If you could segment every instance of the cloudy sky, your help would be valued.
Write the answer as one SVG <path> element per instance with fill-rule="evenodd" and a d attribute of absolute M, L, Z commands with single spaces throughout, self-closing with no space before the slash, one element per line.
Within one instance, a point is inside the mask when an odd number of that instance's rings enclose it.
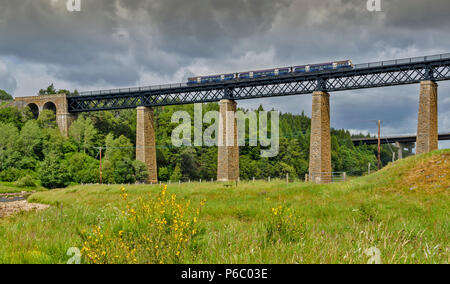
<path fill-rule="evenodd" d="M 57 88 L 83 91 L 112 88 L 183 82 L 191 75 L 204 75 L 345 59 L 358 63 L 436 54 L 450 52 L 450 2 L 446 0 L 381 0 L 382 12 L 367 11 L 367 0 L 115 0 L 81 0 L 82 12 L 68 12 L 66 0 L 0 0 L 0 89 L 4 89 L 16 96 L 30 96 L 53 82 Z M 331 100 L 332 127 L 375 133 L 376 127 L 374 120 L 384 120 L 383 135 L 416 133 L 419 85 L 333 93 Z M 311 114 L 311 96 L 292 97 L 238 102 L 241 107 L 256 108 L 259 104 L 285 112 Z M 439 132 L 450 132 L 450 82 L 441 82 L 439 90 Z M 450 147 L 450 143 L 441 143 L 441 147 Z"/>

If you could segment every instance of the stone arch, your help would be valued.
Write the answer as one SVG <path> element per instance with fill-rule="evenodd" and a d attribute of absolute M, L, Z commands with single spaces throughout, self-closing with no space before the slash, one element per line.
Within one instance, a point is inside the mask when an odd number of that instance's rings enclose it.
<path fill-rule="evenodd" d="M 33 115 L 34 119 L 37 119 L 39 116 L 39 108 L 35 103 L 31 103 L 27 105 L 27 106 Z"/>
<path fill-rule="evenodd" d="M 53 112 L 56 116 L 57 110 L 56 104 L 50 101 L 46 103 L 45 103 L 43 107 L 43 110 L 49 110 L 53 111 Z"/>

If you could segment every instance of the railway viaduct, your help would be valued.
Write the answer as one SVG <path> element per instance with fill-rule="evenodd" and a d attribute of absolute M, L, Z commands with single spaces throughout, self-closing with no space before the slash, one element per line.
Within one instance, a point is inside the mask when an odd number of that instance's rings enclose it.
<path fill-rule="evenodd" d="M 149 182 L 157 183 L 155 131 L 153 108 L 160 106 L 211 102 L 220 102 L 220 124 L 227 125 L 232 118 L 226 112 L 236 112 L 237 100 L 271 97 L 312 94 L 312 115 L 310 161 L 310 179 L 317 183 L 330 183 L 332 169 L 331 158 L 330 111 L 330 92 L 411 84 L 420 84 L 420 97 L 417 128 L 417 154 L 430 152 L 438 148 L 438 81 L 450 80 L 450 53 L 432 56 L 403 59 L 355 65 L 353 69 L 339 70 L 329 70 L 311 73 L 291 74 L 273 77 L 194 85 L 181 84 L 110 90 L 81 93 L 81 96 L 52 95 L 36 97 L 17 98 L 14 103 L 17 107 L 29 107 L 36 118 L 42 110 L 49 109 L 55 112 L 58 125 L 63 135 L 68 135 L 68 129 L 78 113 L 85 112 L 137 108 L 137 134 L 136 157 L 147 165 L 149 173 Z M 219 146 L 217 181 L 235 181 L 239 179 L 239 149 L 237 145 L 237 128 L 224 129 L 218 137 L 233 137 L 235 142 L 233 146 Z"/>
<path fill-rule="evenodd" d="M 68 133 L 71 123 L 76 119 L 77 115 L 69 112 L 68 107 L 68 102 L 66 94 L 57 94 L 53 95 L 38 96 L 26 97 L 19 97 L 14 100 L 10 105 L 15 106 L 19 108 L 23 108 L 28 107 L 32 113 L 35 118 L 38 118 L 41 112 L 45 110 L 50 110 L 54 112 L 56 116 L 56 121 L 59 129 L 64 136 L 68 136 Z"/>

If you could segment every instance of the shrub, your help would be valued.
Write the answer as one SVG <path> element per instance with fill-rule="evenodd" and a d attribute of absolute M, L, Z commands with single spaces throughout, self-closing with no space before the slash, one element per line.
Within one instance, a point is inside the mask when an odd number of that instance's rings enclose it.
<path fill-rule="evenodd" d="M 128 158 L 124 158 L 123 160 L 120 160 L 115 163 L 114 172 L 114 179 L 116 183 L 121 184 L 135 183 L 136 182 L 134 172 L 133 162 Z"/>
<path fill-rule="evenodd" d="M 32 188 L 36 187 L 36 183 L 34 179 L 30 176 L 29 175 L 25 176 L 16 181 L 15 184 L 17 187 L 21 187 L 23 188 L 28 187 L 32 187 Z"/>
<path fill-rule="evenodd" d="M 0 172 L 0 180 L 7 182 L 13 182 L 17 180 L 21 177 L 21 172 L 19 169 L 13 168 L 9 168 L 5 170 Z"/>
<path fill-rule="evenodd" d="M 296 242 L 300 240 L 304 237 L 305 233 L 305 228 L 303 224 L 299 224 L 299 220 L 295 218 L 293 213 L 291 209 L 280 205 L 276 208 L 272 208 L 270 216 L 265 226 L 266 230 L 266 236 L 265 243 L 288 242 Z"/>
<path fill-rule="evenodd" d="M 50 189 L 67 187 L 70 183 L 70 179 L 71 177 L 67 166 L 65 160 L 61 161 L 60 157 L 55 154 L 49 154 L 46 158 L 40 165 L 39 173 L 39 178 L 43 186 Z"/>
<path fill-rule="evenodd" d="M 142 198 L 133 203 L 129 202 L 125 188 L 121 188 L 121 198 L 126 202 L 120 218 L 112 220 L 111 226 L 102 228 L 97 226 L 87 232 L 86 229 L 80 233 L 84 243 L 81 252 L 86 262 L 96 264 L 148 263 L 152 264 L 181 263 L 185 253 L 198 231 L 198 217 L 205 201 L 201 201 L 199 208 L 192 208 L 189 201 L 185 203 L 178 202 L 175 193 L 169 196 L 167 192 L 167 186 L 164 186 L 157 198 L 149 197 L 147 201 Z"/>
<path fill-rule="evenodd" d="M 146 164 L 140 161 L 137 160 L 133 162 L 133 164 L 135 175 L 135 180 L 138 182 L 146 182 L 148 179 L 149 173 Z"/>

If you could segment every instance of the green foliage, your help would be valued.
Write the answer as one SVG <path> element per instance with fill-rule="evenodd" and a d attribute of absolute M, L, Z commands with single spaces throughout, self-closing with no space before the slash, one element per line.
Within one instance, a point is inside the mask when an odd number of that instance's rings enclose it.
<path fill-rule="evenodd" d="M 114 165 L 114 179 L 115 183 L 119 184 L 123 184 L 134 183 L 136 182 L 135 178 L 134 173 L 133 163 L 131 159 L 125 158 L 126 159 L 121 159 L 116 161 Z"/>
<path fill-rule="evenodd" d="M 45 89 L 43 89 L 39 90 L 38 95 L 40 96 L 49 95 L 60 94 L 64 94 L 74 96 L 79 96 L 79 94 L 78 90 L 75 89 L 73 93 L 72 93 L 68 90 L 63 89 L 57 90 L 56 89 L 53 83 L 50 85 Z"/>
<path fill-rule="evenodd" d="M 284 181 L 274 180 L 270 183 L 261 181 L 251 182 L 241 182 L 237 187 L 227 188 L 221 183 L 194 183 L 168 186 L 167 199 L 163 204 L 154 185 L 132 185 L 126 187 L 129 205 L 120 198 L 120 185 L 75 185 L 63 190 L 40 192 L 29 197 L 30 202 L 57 205 L 35 214 L 22 214 L 12 218 L 3 219 L 0 223 L 0 263 L 68 263 L 67 248 L 76 247 L 83 249 L 82 262 L 128 263 L 133 262 L 144 263 L 161 261 L 158 255 L 164 257 L 163 262 L 191 264 L 229 263 L 280 264 L 319 263 L 350 263 L 365 264 L 372 258 L 364 252 L 375 247 L 380 250 L 382 264 L 425 264 L 448 263 L 449 210 L 450 198 L 444 176 L 440 181 L 428 184 L 432 179 L 423 180 L 423 175 L 416 175 L 417 181 L 426 183 L 430 190 L 417 189 L 410 191 L 410 175 L 431 164 L 443 168 L 450 154 L 449 149 L 402 160 L 375 174 L 353 179 L 347 182 L 324 185 L 295 182 L 288 184 Z M 181 258 L 172 258 L 174 248 L 171 236 L 174 215 L 167 208 L 172 201 L 171 194 L 176 194 L 177 203 L 192 202 L 182 221 L 185 226 L 195 221 L 192 217 L 202 199 L 207 201 L 197 218 L 196 233 L 180 253 Z M 287 212 L 276 216 L 272 210 L 280 205 L 292 210 L 292 215 Z M 162 230 L 155 230 L 155 221 L 167 220 Z M 148 238 L 156 245 L 152 247 Z"/>
<path fill-rule="evenodd" d="M 22 112 L 18 109 L 13 107 L 7 107 L 5 108 L 0 108 L 0 123 L 8 124 L 12 124 L 17 128 L 21 128 L 26 120 L 26 117 L 24 117 Z"/>
<path fill-rule="evenodd" d="M 98 132 L 95 128 L 90 117 L 86 118 L 82 115 L 80 118 L 73 122 L 69 130 L 69 134 L 71 138 L 75 141 L 79 148 L 83 150 L 84 153 L 93 154 L 95 151 L 94 146 L 98 146 L 96 144 Z"/>
<path fill-rule="evenodd" d="M 84 153 L 71 153 L 67 159 L 68 161 L 68 169 L 70 174 L 72 178 L 71 180 L 77 183 L 99 183 L 99 161 Z"/>
<path fill-rule="evenodd" d="M 99 225 L 87 230 L 82 230 L 80 236 L 83 241 L 83 246 L 81 250 L 82 255 L 87 263 L 96 264 L 134 264 L 138 263 L 157 264 L 166 264 L 181 263 L 199 229 L 198 218 L 205 201 L 200 202 L 200 206 L 196 208 L 191 206 L 190 202 L 178 201 L 175 194 L 168 194 L 164 186 L 157 199 L 150 195 L 135 202 L 128 201 L 128 192 L 122 187 L 120 196 L 126 203 L 121 205 L 122 215 L 118 216 L 112 220 L 108 220 L 109 224 L 113 223 L 114 230 L 103 230 Z"/>
<path fill-rule="evenodd" d="M 165 167 L 160 167 L 158 170 L 158 179 L 164 181 L 168 181 L 170 178 L 169 170 Z"/>
<path fill-rule="evenodd" d="M 54 85 L 55 84 L 53 84 L 49 85 L 46 89 L 41 89 L 38 94 L 39 96 L 46 95 L 50 95 L 55 94 L 57 93 L 55 88 Z"/>
<path fill-rule="evenodd" d="M 25 188 L 33 188 L 37 186 L 36 183 L 36 182 L 31 176 L 27 175 L 23 177 L 16 181 L 15 185 L 18 187 Z"/>
<path fill-rule="evenodd" d="M 24 171 L 32 176 L 39 176 L 37 172 L 40 164 L 51 154 L 57 156 L 62 164 L 68 165 L 69 182 L 84 183 L 99 183 L 99 147 L 103 147 L 102 158 L 103 183 L 123 183 L 146 182 L 148 175 L 145 165 L 135 161 L 136 127 L 136 110 L 129 110 L 97 112 L 80 114 L 77 120 L 73 122 L 69 130 L 69 140 L 62 136 L 57 127 L 55 113 L 50 110 L 42 111 L 38 119 L 34 120 L 30 111 L 13 108 L 2 108 L 0 114 L 0 178 L 15 181 L 24 175 Z M 309 167 L 310 127 L 311 120 L 305 115 L 286 114 L 280 114 L 280 150 L 278 156 L 271 158 L 261 158 L 261 146 L 252 147 L 248 146 L 240 147 L 240 175 L 242 180 L 275 178 L 280 177 L 284 179 L 287 173 L 291 180 L 303 179 Z M 155 113 L 158 177 L 162 181 L 195 180 L 209 180 L 217 177 L 217 147 L 173 147 L 171 140 L 172 132 L 178 125 L 171 122 L 172 115 L 177 111 L 187 111 L 192 117 L 195 106 L 189 105 L 155 108 Z M 370 146 L 354 147 L 351 140 L 352 136 L 348 131 L 332 129 L 332 159 L 333 171 L 346 172 L 350 175 L 360 175 L 366 173 L 368 163 L 376 165 L 376 147 Z M 382 162 L 384 166 L 391 161 L 392 153 L 387 146 L 382 148 Z M 218 110 L 218 104 L 203 104 L 203 112 Z M 43 94 L 59 92 L 51 85 L 45 90 L 41 90 Z M 59 179 L 46 177 L 50 185 Z M 61 182 L 55 182 L 60 186 L 68 183 L 66 178 Z M 262 105 L 257 111 L 263 111 Z M 205 130 L 210 125 L 204 125 Z"/>
<path fill-rule="evenodd" d="M 44 110 L 40 112 L 39 117 L 37 121 L 40 127 L 43 128 L 56 128 L 57 126 L 56 120 L 56 116 L 54 112 L 50 110 Z"/>
<path fill-rule="evenodd" d="M 271 243 L 283 242 L 287 243 L 294 242 L 298 242 L 304 237 L 305 229 L 292 210 L 292 209 L 282 205 L 280 205 L 271 209 L 271 214 L 265 224 L 266 233 L 263 245 L 264 244 Z"/>
<path fill-rule="evenodd" d="M 106 138 L 106 147 L 107 149 L 105 157 L 105 170 L 104 175 L 106 180 L 111 183 L 125 184 L 126 183 L 136 183 L 135 170 L 133 166 L 134 154 L 134 147 L 131 143 L 129 139 L 123 135 L 116 139 L 114 139 L 114 136 L 111 132 Z"/>
<path fill-rule="evenodd" d="M 0 89 L 0 100 L 9 101 L 14 99 L 12 95 L 11 95 L 5 91 Z"/>
<path fill-rule="evenodd" d="M 59 188 L 67 187 L 70 183 L 70 174 L 68 170 L 67 161 L 61 160 L 59 156 L 51 152 L 40 165 L 38 173 L 40 179 L 43 186 L 50 189 Z"/>
<path fill-rule="evenodd" d="M 17 180 L 21 177 L 21 172 L 19 169 L 13 168 L 9 168 L 0 172 L 0 178 L 2 181 L 9 182 L 13 182 Z"/>
<path fill-rule="evenodd" d="M 43 138 L 42 130 L 39 126 L 38 122 L 34 120 L 30 120 L 25 124 L 20 133 L 19 142 L 22 151 L 27 154 L 26 156 L 32 159 L 37 160 L 43 157 L 42 153 L 43 147 Z"/>
<path fill-rule="evenodd" d="M 135 180 L 138 182 L 142 183 L 147 181 L 149 175 L 147 167 L 145 163 L 136 160 L 136 161 L 133 162 L 134 171 L 135 175 Z"/>
<path fill-rule="evenodd" d="M 179 165 L 177 164 L 174 171 L 173 172 L 170 178 L 171 181 L 180 181 L 182 177 L 181 169 Z"/>

